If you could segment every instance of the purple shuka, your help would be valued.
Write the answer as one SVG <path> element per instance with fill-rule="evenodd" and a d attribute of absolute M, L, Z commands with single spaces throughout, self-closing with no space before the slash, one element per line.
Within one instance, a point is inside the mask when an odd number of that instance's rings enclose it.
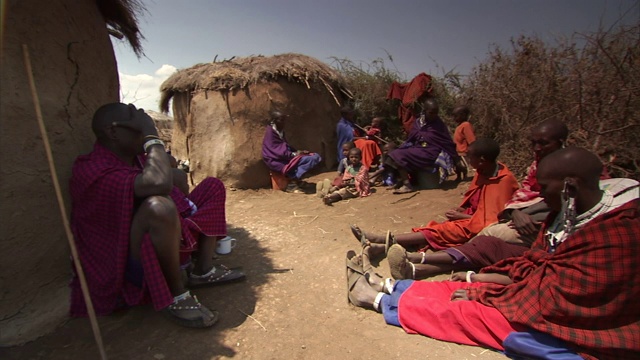
<path fill-rule="evenodd" d="M 322 161 L 320 155 L 313 153 L 302 155 L 295 155 L 296 149 L 292 147 L 287 143 L 283 131 L 280 135 L 271 125 L 267 125 L 262 148 L 262 156 L 265 163 L 270 170 L 284 175 L 291 178 L 299 179 L 308 171 Z"/>
<path fill-rule="evenodd" d="M 412 130 L 403 144 L 397 149 L 389 152 L 388 156 L 396 163 L 403 168 L 410 172 L 423 170 L 433 166 L 441 151 L 443 151 L 448 154 L 454 159 L 457 155 L 456 148 L 448 129 L 444 122 L 439 117 L 432 121 L 428 121 L 421 127 L 422 118 L 416 119 Z"/>

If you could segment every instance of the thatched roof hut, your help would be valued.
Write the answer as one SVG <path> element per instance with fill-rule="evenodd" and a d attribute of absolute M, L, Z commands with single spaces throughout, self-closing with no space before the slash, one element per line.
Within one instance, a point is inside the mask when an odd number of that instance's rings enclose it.
<path fill-rule="evenodd" d="M 169 101 L 173 99 L 174 131 L 172 141 L 172 152 L 177 158 L 190 160 L 192 180 L 197 183 L 208 176 L 216 176 L 228 185 L 243 188 L 265 187 L 270 183 L 268 171 L 261 158 L 261 145 L 267 118 L 270 111 L 279 110 L 291 115 L 286 127 L 287 138 L 292 146 L 319 153 L 325 161 L 325 167 L 332 167 L 336 162 L 336 149 L 335 126 L 339 116 L 339 109 L 345 98 L 346 91 L 339 73 L 324 63 L 305 55 L 288 53 L 270 57 L 255 56 L 202 64 L 178 71 L 161 85 L 161 111 L 169 111 Z"/>
<path fill-rule="evenodd" d="M 0 159 L 3 171 L 0 187 L 0 216 L 3 220 L 0 237 L 0 287 L 2 294 L 0 305 L 0 347 L 27 342 L 52 330 L 67 318 L 69 303 L 68 285 L 70 277 L 69 251 L 34 110 L 21 45 L 28 45 L 38 95 L 60 182 L 65 190 L 69 180 L 72 162 L 79 154 L 89 152 L 94 141 L 90 124 L 93 113 L 102 104 L 119 101 L 119 88 L 116 62 L 109 34 L 127 39 L 140 56 L 140 37 L 135 14 L 143 8 L 137 0 L 56 0 L 50 1 L 12 0 L 3 2 L 2 70 L 0 77 Z M 70 204 L 68 195 L 65 200 L 68 208 Z"/>

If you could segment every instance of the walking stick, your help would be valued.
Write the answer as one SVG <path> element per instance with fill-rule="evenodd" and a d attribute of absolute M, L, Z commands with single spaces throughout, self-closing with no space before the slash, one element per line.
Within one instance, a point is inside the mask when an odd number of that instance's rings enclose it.
<path fill-rule="evenodd" d="M 44 122 L 42 116 L 40 104 L 36 89 L 27 44 L 22 45 L 25 64 L 38 123 L 48 161 L 50 171 L 60 210 L 76 271 L 79 278 L 82 292 L 90 320 L 96 343 L 102 360 L 106 360 L 107 358 L 96 316 L 90 296 L 84 273 L 78 255 L 74 240 L 66 213 L 64 201 L 62 195 L 49 141 Z"/>
<path fill-rule="evenodd" d="M 375 135 L 368 135 L 366 136 L 371 136 L 378 140 L 379 141 L 385 144 L 386 144 L 389 142 Z M 358 129 L 362 131 L 366 134 L 367 130 L 357 124 L 354 123 L 354 124 Z"/>

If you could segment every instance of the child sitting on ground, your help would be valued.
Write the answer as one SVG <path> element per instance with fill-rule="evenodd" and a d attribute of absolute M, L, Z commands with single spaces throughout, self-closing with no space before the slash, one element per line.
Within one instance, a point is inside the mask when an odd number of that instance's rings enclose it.
<path fill-rule="evenodd" d="M 390 142 L 383 146 L 383 153 L 381 157 L 380 164 L 378 168 L 370 177 L 370 184 L 378 184 L 383 186 L 392 187 L 396 184 L 397 175 L 396 170 L 388 166 L 385 168 L 384 164 L 389 152 L 397 148 L 397 144 Z"/>
<path fill-rule="evenodd" d="M 341 186 L 343 179 L 343 174 L 349 163 L 348 154 L 351 149 L 355 148 L 355 143 L 351 141 L 343 144 L 342 147 L 342 153 L 344 157 L 340 162 L 338 166 L 338 173 L 336 177 L 333 181 L 328 180 L 330 179 L 325 179 L 316 183 L 316 193 L 317 197 L 322 198 L 328 194 L 330 189 L 335 186 Z"/>
<path fill-rule="evenodd" d="M 352 148 L 348 154 L 348 162 L 342 178 L 342 183 L 338 186 L 331 187 L 327 195 L 323 197 L 323 201 L 326 205 L 330 205 L 335 202 L 346 199 L 352 198 L 369 196 L 370 192 L 368 170 L 361 162 L 362 156 L 361 150 L 357 148 Z"/>

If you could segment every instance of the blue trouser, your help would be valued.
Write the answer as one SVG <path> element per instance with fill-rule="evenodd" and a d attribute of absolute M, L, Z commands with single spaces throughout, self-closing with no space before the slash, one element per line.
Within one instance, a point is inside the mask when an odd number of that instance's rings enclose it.
<path fill-rule="evenodd" d="M 296 167 L 292 169 L 287 172 L 286 176 L 292 178 L 299 179 L 307 172 L 320 163 L 322 159 L 319 154 L 314 153 L 304 156 L 302 156 L 296 165 Z"/>

